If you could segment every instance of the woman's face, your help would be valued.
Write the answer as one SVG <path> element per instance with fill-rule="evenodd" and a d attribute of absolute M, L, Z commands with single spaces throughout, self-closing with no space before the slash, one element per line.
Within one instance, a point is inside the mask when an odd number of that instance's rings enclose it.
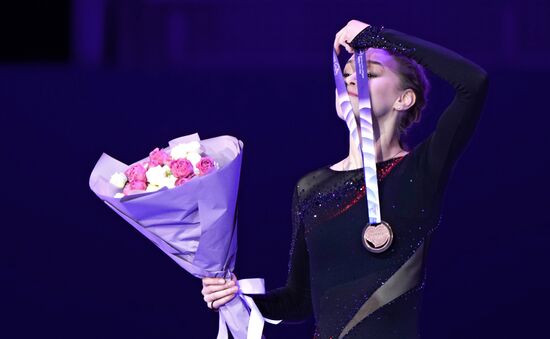
<path fill-rule="evenodd" d="M 392 56 L 386 51 L 382 49 L 369 48 L 366 52 L 367 64 L 367 70 L 369 82 L 369 87 L 371 96 L 372 110 L 374 117 L 379 118 L 391 112 L 394 104 L 402 92 L 400 84 L 400 80 L 396 72 L 397 68 L 397 63 Z M 358 117 L 358 100 L 357 81 L 355 69 L 354 56 L 352 56 L 345 65 L 343 72 L 345 79 L 347 89 L 355 116 Z"/>

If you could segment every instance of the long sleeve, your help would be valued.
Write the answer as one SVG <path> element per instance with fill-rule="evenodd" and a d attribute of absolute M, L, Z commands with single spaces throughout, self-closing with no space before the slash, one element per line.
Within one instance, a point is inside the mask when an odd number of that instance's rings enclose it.
<path fill-rule="evenodd" d="M 480 116 L 488 89 L 488 76 L 486 71 L 479 66 L 450 50 L 436 44 L 387 28 L 378 29 L 369 26 L 352 41 L 352 46 L 363 48 L 370 47 L 383 48 L 407 55 L 426 68 L 450 84 L 456 91 L 454 99 L 440 117 L 436 128 L 425 141 L 427 149 L 426 154 L 427 165 L 432 174 L 439 176 L 443 171 L 448 172 L 467 145 L 474 131 Z"/>
<path fill-rule="evenodd" d="M 304 236 L 304 229 L 300 214 L 298 190 L 296 186 L 294 192 L 292 202 L 292 209 L 293 231 L 289 262 L 288 274 L 287 281 L 285 286 L 270 291 L 265 294 L 257 295 L 250 295 L 253 299 L 264 317 L 271 319 L 281 319 L 287 322 L 300 322 L 306 320 L 312 313 L 312 308 L 311 293 L 309 275 L 309 259 Z"/>

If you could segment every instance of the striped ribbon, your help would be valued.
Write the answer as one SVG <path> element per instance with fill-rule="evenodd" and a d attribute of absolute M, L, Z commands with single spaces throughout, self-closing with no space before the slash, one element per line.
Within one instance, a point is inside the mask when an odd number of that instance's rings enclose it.
<path fill-rule="evenodd" d="M 359 105 L 359 131 L 357 125 L 344 79 L 336 52 L 333 49 L 333 68 L 337 91 L 338 101 L 353 142 L 360 151 L 364 172 L 367 205 L 370 224 L 377 224 L 381 222 L 381 217 L 375 155 L 373 125 L 370 96 L 368 82 L 365 51 L 355 51 L 354 56 L 358 89 Z"/>

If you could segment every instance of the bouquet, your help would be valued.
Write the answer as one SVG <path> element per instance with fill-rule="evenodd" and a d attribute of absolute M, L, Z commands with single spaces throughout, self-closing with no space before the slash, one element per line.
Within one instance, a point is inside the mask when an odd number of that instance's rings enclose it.
<path fill-rule="evenodd" d="M 202 154 L 200 142 L 192 141 L 188 143 L 180 143 L 172 147 L 168 153 L 167 150 L 156 148 L 149 154 L 149 158 L 145 161 L 136 163 L 128 167 L 124 172 L 115 172 L 110 179 L 110 183 L 123 191 L 115 193 L 115 198 L 121 198 L 127 195 L 143 192 L 153 192 L 158 190 L 163 187 L 172 188 L 182 185 L 197 176 L 203 176 L 219 168 L 219 164 L 210 157 Z"/>
<path fill-rule="evenodd" d="M 236 207 L 242 157 L 243 142 L 231 136 L 223 136 L 202 140 L 196 133 L 169 141 L 169 148 L 153 150 L 148 157 L 129 166 L 105 154 L 101 156 L 91 174 L 89 184 L 92 191 L 113 210 L 157 246 L 180 266 L 198 278 L 215 277 L 230 279 L 234 269 L 237 247 L 237 218 Z M 236 339 L 246 338 L 254 339 L 262 337 L 264 320 L 274 324 L 281 322 L 263 318 L 252 298 L 244 294 L 263 294 L 265 290 L 263 279 L 240 279 L 238 295 L 220 308 L 218 339 L 228 338 L 227 326 Z"/>

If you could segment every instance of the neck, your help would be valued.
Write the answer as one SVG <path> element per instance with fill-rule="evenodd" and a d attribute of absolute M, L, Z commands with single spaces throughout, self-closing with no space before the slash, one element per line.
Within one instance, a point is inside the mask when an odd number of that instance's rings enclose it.
<path fill-rule="evenodd" d="M 393 115 L 386 114 L 386 115 L 380 118 L 373 118 L 374 136 L 375 141 L 374 143 L 376 158 L 376 162 L 380 162 L 397 156 L 407 152 L 404 152 L 399 143 L 399 136 L 397 126 L 397 114 Z M 347 168 L 356 168 L 361 167 L 362 162 L 361 159 L 362 156 L 358 146 L 354 142 L 350 135 L 349 148 L 349 153 L 348 158 L 344 159 L 344 166 Z M 359 139 L 361 136 L 359 130 Z"/>

